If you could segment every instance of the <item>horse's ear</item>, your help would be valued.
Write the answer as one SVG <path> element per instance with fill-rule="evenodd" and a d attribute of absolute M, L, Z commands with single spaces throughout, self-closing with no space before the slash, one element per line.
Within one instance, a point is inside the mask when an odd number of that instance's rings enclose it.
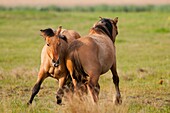
<path fill-rule="evenodd" d="M 44 32 L 45 31 L 41 29 L 40 32 L 42 33 L 40 34 L 44 39 L 46 37 Z"/>
<path fill-rule="evenodd" d="M 118 20 L 118 18 L 117 16 L 114 20 L 113 18 L 114 23 L 117 24 Z"/>
<path fill-rule="evenodd" d="M 59 35 L 62 29 L 62 26 L 59 26 L 56 31 L 55 34 L 58 35 Z"/>
<path fill-rule="evenodd" d="M 42 30 L 41 28 L 40 32 L 41 30 L 41 35 L 43 36 L 47 36 L 51 37 L 54 36 L 54 33 L 52 29 L 50 28 L 46 29 Z"/>
<path fill-rule="evenodd" d="M 100 19 L 104 19 L 100 16 L 99 17 Z"/>

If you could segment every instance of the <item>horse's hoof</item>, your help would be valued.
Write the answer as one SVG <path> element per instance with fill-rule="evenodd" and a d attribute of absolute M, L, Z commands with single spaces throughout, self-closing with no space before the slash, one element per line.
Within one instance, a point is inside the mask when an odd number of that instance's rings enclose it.
<path fill-rule="evenodd" d="M 27 106 L 29 106 L 33 103 L 28 102 L 27 101 Z"/>
<path fill-rule="evenodd" d="M 58 99 L 57 102 L 58 105 L 61 105 L 62 102 L 63 101 Z"/>
<path fill-rule="evenodd" d="M 121 97 L 117 97 L 115 101 L 115 105 L 121 105 L 122 104 L 122 100 Z"/>
<path fill-rule="evenodd" d="M 57 105 L 61 106 L 65 105 L 61 102 L 59 104 L 57 101 Z"/>
<path fill-rule="evenodd" d="M 57 103 L 58 106 L 62 106 L 66 104 L 61 103 L 59 104 Z"/>

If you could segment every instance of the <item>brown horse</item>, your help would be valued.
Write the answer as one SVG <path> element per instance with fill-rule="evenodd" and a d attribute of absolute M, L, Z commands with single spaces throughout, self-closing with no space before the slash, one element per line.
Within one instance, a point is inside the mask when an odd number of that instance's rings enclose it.
<path fill-rule="evenodd" d="M 37 81 L 32 90 L 32 94 L 28 103 L 29 104 L 31 104 L 35 96 L 39 91 L 42 83 L 47 77 L 52 77 L 58 80 L 59 82 L 59 90 L 58 88 L 56 99 L 57 97 L 57 104 L 59 104 L 61 103 L 63 94 L 64 94 L 63 89 L 64 85 L 65 85 L 69 78 L 68 78 L 67 74 L 69 74 L 66 68 L 65 61 L 66 50 L 68 46 L 68 42 L 69 43 L 75 39 L 80 38 L 80 35 L 76 32 L 72 30 L 65 30 L 60 27 L 55 32 L 51 29 L 49 28 L 44 30 L 40 30 L 41 32 L 42 37 L 45 39 L 46 43 L 43 48 L 41 54 L 41 63 L 38 75 L 38 77 Z"/>
<path fill-rule="evenodd" d="M 112 73 L 113 77 L 112 78 L 115 85 L 116 93 L 116 98 L 115 102 L 116 104 L 121 103 L 121 96 L 119 88 L 119 79 L 116 68 L 116 58 L 115 39 L 118 33 L 117 26 L 118 19 L 117 17 L 114 19 L 101 18 L 91 29 L 89 35 L 86 36 L 82 38 L 80 38 L 74 41 L 69 45 L 66 60 L 66 65 L 69 72 L 72 78 L 72 80 L 74 85 L 74 89 L 77 89 L 78 83 L 83 81 L 84 84 L 86 84 L 89 93 L 94 103 L 98 101 L 99 87 L 100 89 L 98 82 L 100 75 L 104 74 L 105 73 L 110 69 Z"/>

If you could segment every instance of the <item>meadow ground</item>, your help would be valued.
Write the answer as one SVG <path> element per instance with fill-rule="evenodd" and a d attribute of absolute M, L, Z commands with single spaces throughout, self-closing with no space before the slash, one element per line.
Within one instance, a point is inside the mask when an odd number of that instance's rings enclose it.
<path fill-rule="evenodd" d="M 170 113 L 170 16 L 168 12 L 140 12 L 136 13 L 102 12 L 88 12 L 84 13 L 80 12 L 69 12 L 39 11 L 0 11 L 0 112 L 5 113 L 21 113 L 25 112 L 40 113 L 52 112 L 63 113 L 113 113 L 113 112 L 120 113 Z M 120 78 L 120 88 L 123 102 L 122 105 L 116 106 L 112 102 L 115 91 L 110 72 L 107 73 L 100 78 L 101 91 L 100 92 L 100 99 L 98 105 L 92 105 L 90 99 L 85 98 L 83 102 L 75 98 L 75 102 L 70 102 L 64 99 L 63 103 L 66 105 L 60 106 L 56 105 L 56 101 L 55 96 L 58 84 L 54 79 L 50 78 L 46 79 L 41 88 L 32 105 L 28 107 L 26 104 L 31 94 L 31 90 L 36 81 L 40 62 L 40 56 L 41 50 L 44 44 L 44 39 L 40 37 L 40 33 L 39 30 L 50 27 L 55 29 L 60 25 L 68 29 L 73 29 L 77 31 L 82 35 L 86 35 L 93 24 L 97 21 L 99 16 L 113 18 L 117 16 L 119 17 L 118 27 L 119 33 L 116 40 L 117 58 L 117 65 Z"/>

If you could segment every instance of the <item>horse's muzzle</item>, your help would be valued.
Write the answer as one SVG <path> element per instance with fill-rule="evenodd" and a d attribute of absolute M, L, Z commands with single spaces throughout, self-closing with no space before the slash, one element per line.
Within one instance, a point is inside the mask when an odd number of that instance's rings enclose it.
<path fill-rule="evenodd" d="M 59 63 L 59 58 L 57 61 L 53 60 L 52 59 L 52 64 L 54 67 L 58 67 L 60 62 Z"/>

